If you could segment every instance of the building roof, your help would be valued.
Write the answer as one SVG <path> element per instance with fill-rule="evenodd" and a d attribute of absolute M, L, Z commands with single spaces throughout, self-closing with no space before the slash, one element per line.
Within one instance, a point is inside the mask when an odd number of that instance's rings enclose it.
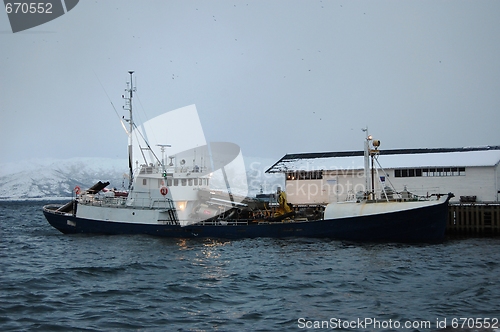
<path fill-rule="evenodd" d="M 446 148 L 381 150 L 378 160 L 384 169 L 404 168 L 433 167 L 463 167 L 496 166 L 500 161 L 500 146 L 486 146 L 484 147 Z M 279 173 L 300 170 L 338 170 L 342 169 L 357 170 L 364 168 L 364 151 L 344 151 L 342 152 L 329 152 L 309 153 L 287 154 L 278 161 L 265 172 L 268 173 Z"/>

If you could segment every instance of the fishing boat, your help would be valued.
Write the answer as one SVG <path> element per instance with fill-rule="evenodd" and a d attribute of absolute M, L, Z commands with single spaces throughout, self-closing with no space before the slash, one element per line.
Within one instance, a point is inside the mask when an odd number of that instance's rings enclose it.
<path fill-rule="evenodd" d="M 121 192 L 106 189 L 110 182 L 101 181 L 86 190 L 75 188 L 75 198 L 65 204 L 50 204 L 43 207 L 43 212 L 50 225 L 65 234 L 85 233 L 96 234 L 142 234 L 178 238 L 223 238 L 228 239 L 270 237 L 274 238 L 297 237 L 328 238 L 347 241 L 394 242 L 440 242 L 444 239 L 448 210 L 448 202 L 454 194 L 439 194 L 422 197 L 411 194 L 405 190 L 401 192 L 385 190 L 375 194 L 373 183 L 374 160 L 378 162 L 379 141 L 373 140 L 366 128 L 365 151 L 365 175 L 368 189 L 351 201 L 330 203 L 312 211 L 295 209 L 287 203 L 286 193 L 279 190 L 268 203 L 247 197 L 246 176 L 241 150 L 236 144 L 224 142 L 206 143 L 194 104 L 169 112 L 146 122 L 140 127 L 136 127 L 132 115 L 132 100 L 135 90 L 132 79 L 133 72 L 129 72 L 131 84 L 127 86 L 126 107 L 130 112 L 128 133 L 129 137 L 129 189 Z M 134 160 L 134 156 L 141 156 L 141 162 Z M 370 157 L 372 162 L 371 170 L 369 166 Z M 154 137 L 155 144 L 150 144 Z"/>

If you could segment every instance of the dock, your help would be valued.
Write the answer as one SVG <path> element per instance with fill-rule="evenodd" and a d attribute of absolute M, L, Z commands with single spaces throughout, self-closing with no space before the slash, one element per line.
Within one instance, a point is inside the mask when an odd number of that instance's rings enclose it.
<path fill-rule="evenodd" d="M 476 202 L 472 203 L 449 203 L 449 214 L 446 232 L 449 235 L 487 236 L 500 236 L 500 202 Z"/>

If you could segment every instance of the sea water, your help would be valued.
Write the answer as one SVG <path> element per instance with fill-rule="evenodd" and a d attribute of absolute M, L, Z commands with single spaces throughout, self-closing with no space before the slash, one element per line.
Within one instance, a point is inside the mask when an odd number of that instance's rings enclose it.
<path fill-rule="evenodd" d="M 338 330 L 387 331 L 417 331 L 462 328 L 473 329 L 486 326 L 491 330 L 500 329 L 500 238 L 447 239 L 443 244 L 362 244 L 320 239 L 247 239 L 234 241 L 211 239 L 172 239 L 143 236 L 63 235 L 47 223 L 41 211 L 44 202 L 1 202 L 0 207 L 0 331 L 301 331 Z"/>

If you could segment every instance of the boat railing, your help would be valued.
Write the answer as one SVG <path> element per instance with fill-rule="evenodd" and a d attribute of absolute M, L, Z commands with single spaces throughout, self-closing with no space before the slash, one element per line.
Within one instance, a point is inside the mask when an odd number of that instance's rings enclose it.
<path fill-rule="evenodd" d="M 50 204 L 43 206 L 43 208 L 46 211 L 56 214 L 62 215 L 66 215 L 68 214 L 67 212 L 59 211 L 57 210 L 62 206 L 59 204 Z"/>
<path fill-rule="evenodd" d="M 230 220 L 220 219 L 213 219 L 198 221 L 193 225 L 212 226 L 238 226 L 254 224 L 281 224 L 286 223 L 305 222 L 310 221 L 306 218 L 293 218 L 295 219 L 290 219 L 275 221 L 271 220 L 259 219 L 234 219 Z"/>
<path fill-rule="evenodd" d="M 406 185 L 402 191 L 397 191 L 390 187 L 386 186 L 386 187 L 379 189 L 375 191 L 375 197 L 374 201 L 397 200 L 427 200 L 431 199 L 440 192 L 439 187 L 407 187 Z M 346 196 L 346 201 L 359 201 L 365 199 L 364 194 L 360 192 L 355 194 L 352 192 Z"/>
<path fill-rule="evenodd" d="M 165 198 L 166 199 L 150 199 L 149 202 L 149 208 L 154 209 L 175 209 L 175 207 L 173 201 Z M 143 206 L 145 205 L 140 205 Z"/>
<path fill-rule="evenodd" d="M 79 200 L 79 204 L 95 206 L 108 207 L 122 208 L 155 209 L 159 209 L 174 210 L 175 208 L 174 204 L 171 200 L 166 198 L 162 199 L 142 198 L 136 198 L 129 200 L 125 197 L 104 197 L 100 198 L 94 197 L 92 198 L 84 198 Z"/>
<path fill-rule="evenodd" d="M 207 220 L 204 220 L 196 222 L 195 225 L 210 226 L 237 226 L 246 225 L 255 220 L 245 219 L 236 219 L 232 220 L 216 219 L 211 219 Z"/>

